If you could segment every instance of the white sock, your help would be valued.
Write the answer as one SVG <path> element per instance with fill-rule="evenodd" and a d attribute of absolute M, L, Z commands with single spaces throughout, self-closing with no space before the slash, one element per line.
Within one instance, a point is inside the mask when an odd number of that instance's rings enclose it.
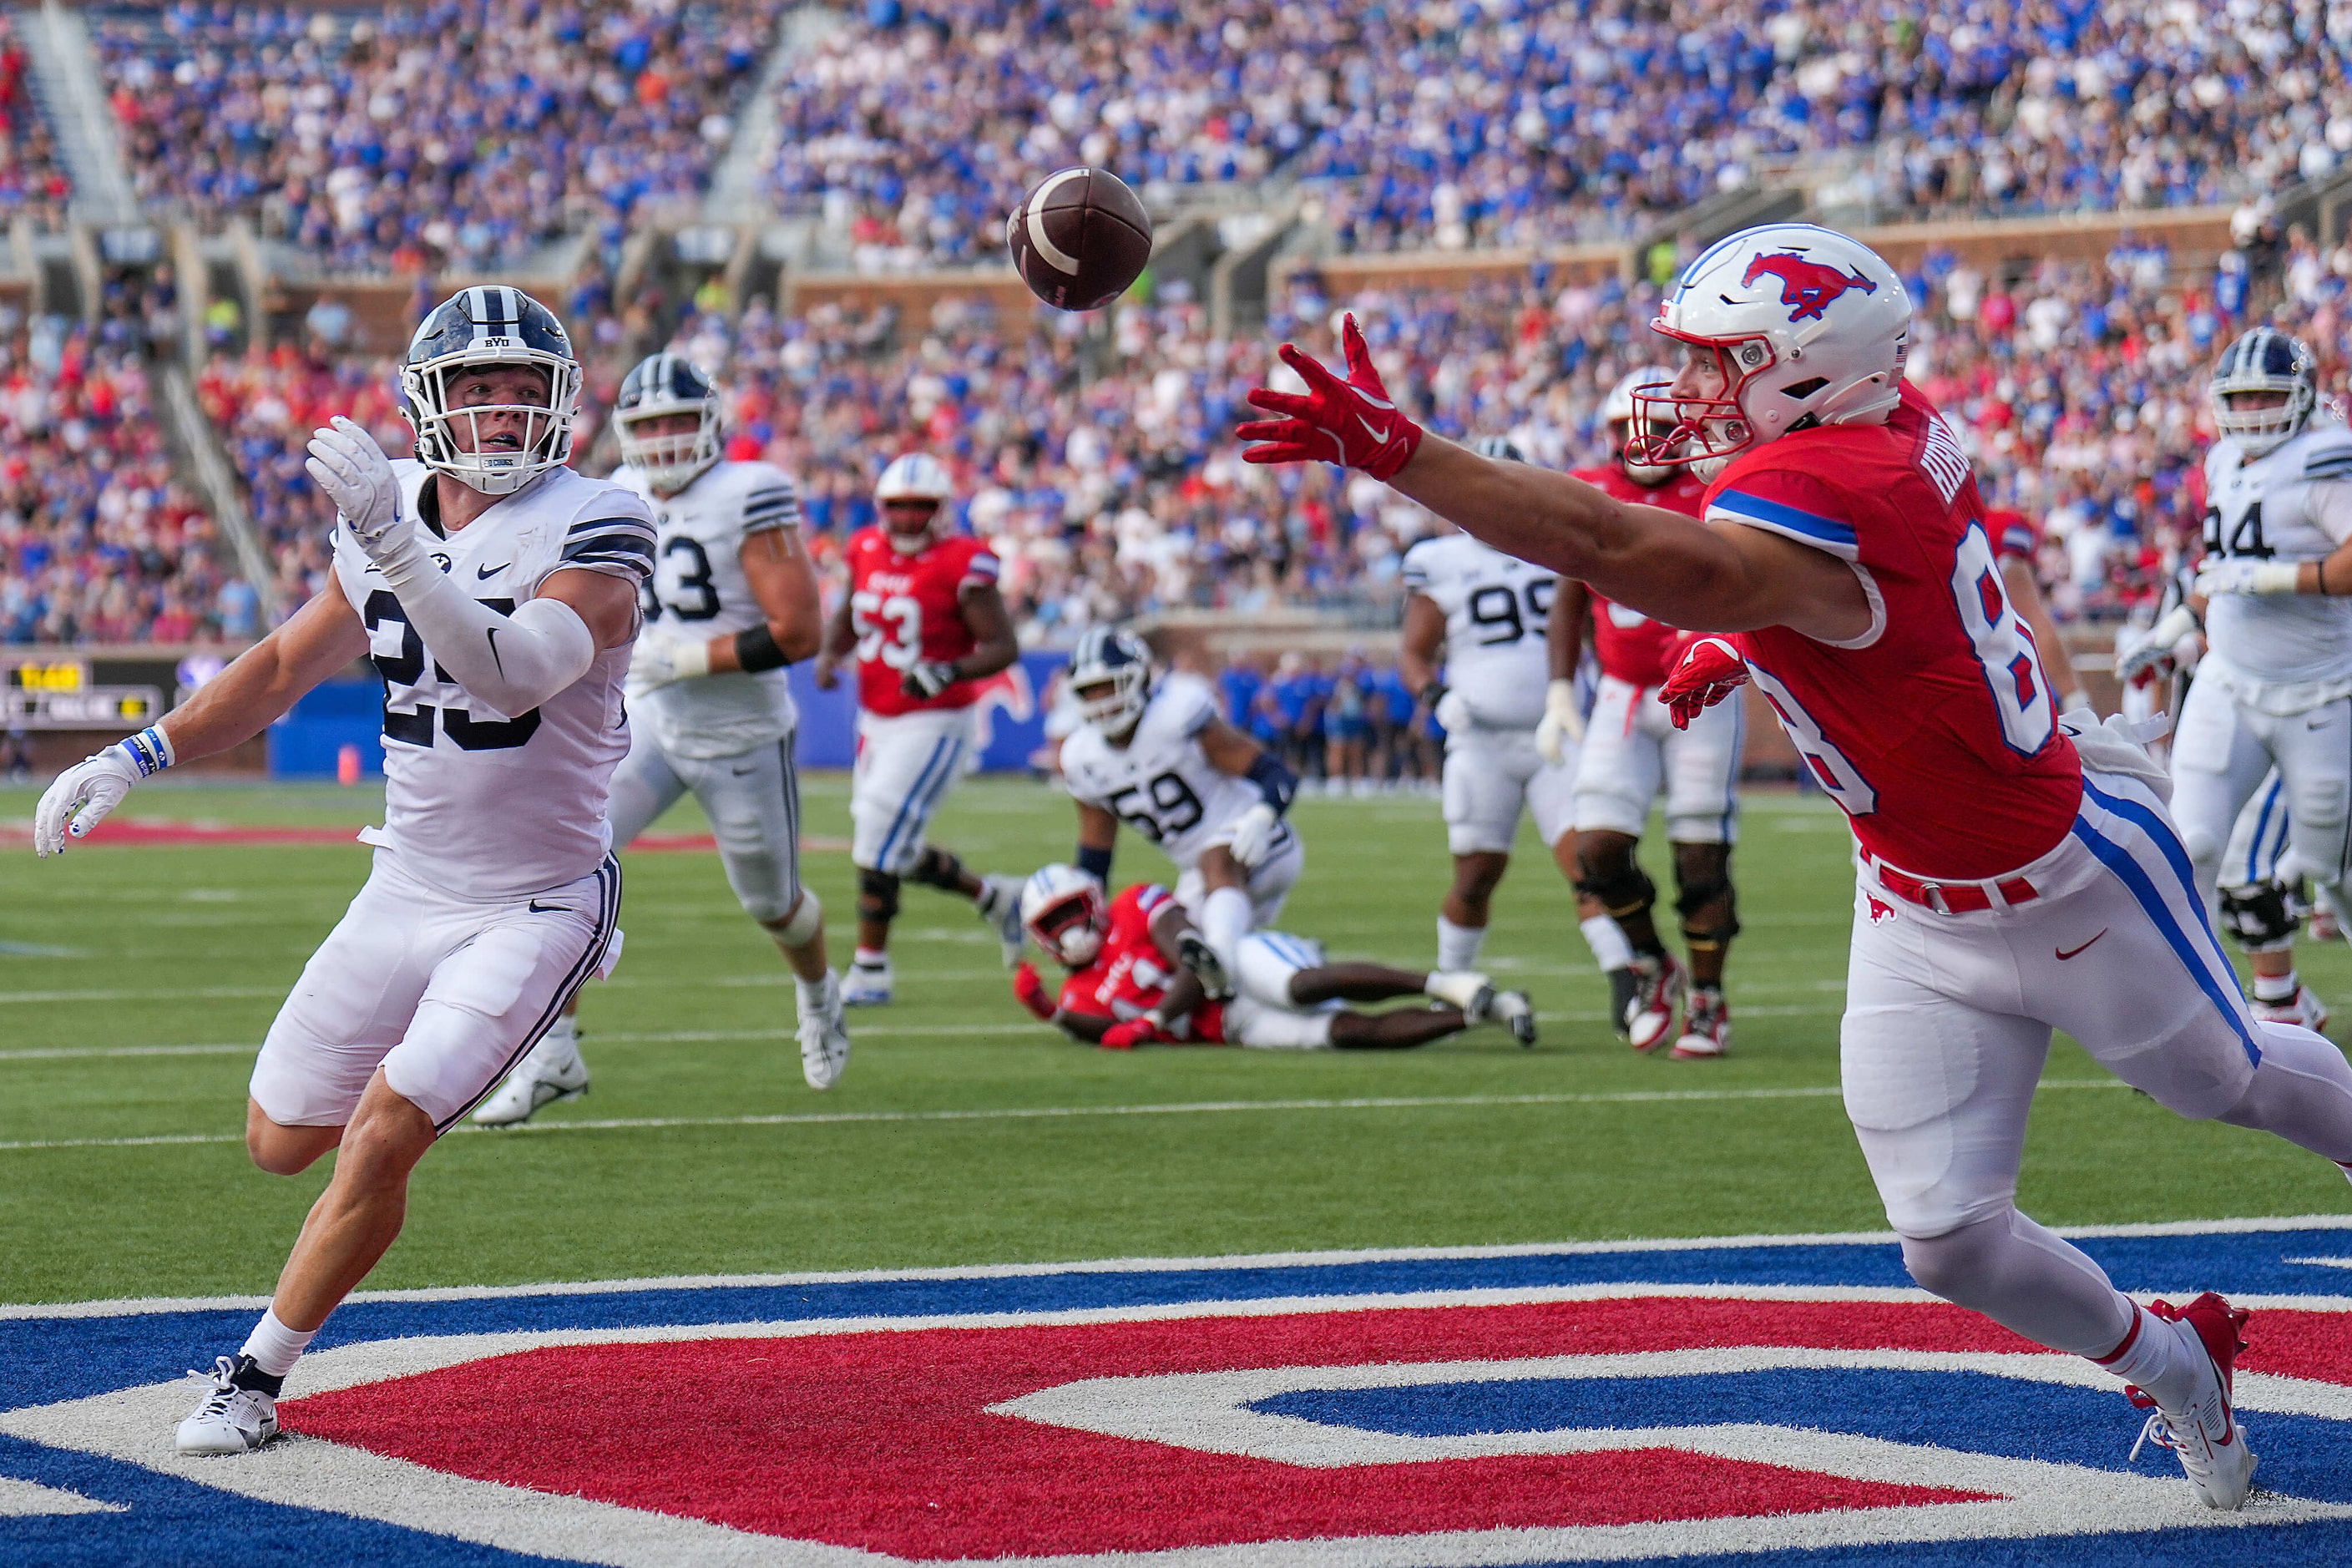
<path fill-rule="evenodd" d="M 1603 914 L 1581 920 L 1580 929 L 1603 973 L 1632 966 L 1633 960 L 1633 950 L 1622 929 L 1612 918 Z"/>
<path fill-rule="evenodd" d="M 559 1019 L 558 1024 L 530 1049 L 525 1064 L 531 1068 L 554 1068 L 579 1059 L 578 1037 L 570 1019 Z"/>
<path fill-rule="evenodd" d="M 1438 968 L 1446 971 L 1458 971 L 1471 968 L 1475 964 L 1486 936 L 1486 928 L 1457 925 L 1441 914 L 1437 920 L 1438 951 Z"/>
<path fill-rule="evenodd" d="M 287 1327 L 277 1316 L 273 1308 L 267 1310 L 251 1332 L 239 1353 L 252 1357 L 259 1372 L 280 1378 L 289 1373 L 319 1331 L 296 1331 Z"/>
<path fill-rule="evenodd" d="M 1200 923 L 1202 934 L 1224 965 L 1230 975 L 1237 975 L 1238 942 L 1251 931 L 1255 921 L 1252 906 L 1246 892 L 1238 888 L 1222 887 L 1210 891 L 1203 901 Z"/>
<path fill-rule="evenodd" d="M 2108 1356 L 2093 1358 L 2101 1366 L 2150 1395 L 2161 1408 L 2178 1411 L 2190 1403 L 2203 1388 L 2205 1369 L 2199 1364 L 2199 1358 L 2176 1330 L 2140 1307 L 2125 1344 Z"/>
<path fill-rule="evenodd" d="M 833 971 L 829 970 L 823 980 L 813 983 L 794 975 L 794 983 L 800 1016 L 804 1016 L 823 1007 L 825 996 L 834 980 Z"/>
<path fill-rule="evenodd" d="M 2283 1003 L 2292 1000 L 2299 987 L 2299 975 L 2291 968 L 2284 976 L 2272 976 L 2257 973 L 2252 976 L 2253 1000 L 2269 1003 Z"/>
<path fill-rule="evenodd" d="M 888 961 L 887 951 L 872 949 L 860 945 L 855 950 L 854 962 L 856 966 L 867 968 L 884 968 L 887 966 Z"/>

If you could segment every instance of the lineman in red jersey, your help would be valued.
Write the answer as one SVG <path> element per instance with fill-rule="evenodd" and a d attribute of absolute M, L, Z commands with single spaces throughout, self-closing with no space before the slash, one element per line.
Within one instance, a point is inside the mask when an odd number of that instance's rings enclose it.
<path fill-rule="evenodd" d="M 1360 963 L 1327 964 L 1318 943 L 1282 932 L 1253 931 L 1242 939 L 1238 994 L 1224 1004 L 1206 1000 L 1199 978 L 1180 963 L 1181 941 L 1194 928 L 1173 893 L 1155 884 L 1133 884 L 1106 906 L 1100 884 L 1087 871 L 1055 863 L 1034 874 L 1024 889 L 1022 906 L 1028 935 L 1071 971 L 1056 998 L 1033 966 L 1023 963 L 1015 972 L 1014 994 L 1036 1016 L 1082 1041 L 1120 1050 L 1146 1044 L 1230 1044 L 1257 1049 L 1409 1048 L 1450 1037 L 1483 1021 L 1526 1020 L 1525 1043 L 1532 1043 L 1532 1007 L 1523 993 L 1496 993 L 1483 985 L 1469 1013 L 1442 1000 L 1425 1007 L 1369 1016 L 1346 1009 L 1341 1003 L 1436 995 L 1452 976 Z"/>
<path fill-rule="evenodd" d="M 1675 381 L 1636 400 L 1675 424 L 1670 441 L 1636 446 L 1643 459 L 1705 462 L 1714 474 L 1704 523 L 1427 437 L 1390 400 L 1352 321 L 1343 333 L 1348 378 L 1286 344 L 1307 392 L 1250 394 L 1274 417 L 1242 427 L 1250 461 L 1339 460 L 1366 471 L 1474 533 L 1654 616 L 1704 631 L 1664 694 L 1691 711 L 1755 679 L 1853 826 L 1862 849 L 1842 1063 L 1846 1107 L 1915 1279 L 2045 1346 L 2095 1359 L 2154 1405 L 2147 1434 L 2176 1451 L 2200 1500 L 2218 1510 L 2243 1505 L 2253 1465 L 2228 1393 L 2243 1315 L 2210 1292 L 2181 1308 L 2140 1309 L 2081 1250 L 2017 1212 L 2013 1196 L 2028 1112 L 2053 1027 L 2063 1028 L 2119 1077 L 2179 1113 L 2272 1131 L 2344 1166 L 2352 1160 L 2352 1068 L 2327 1040 L 2298 1026 L 2253 1020 L 2208 921 L 2153 764 L 2136 742 L 2103 728 L 2062 731 L 2042 664 L 2006 596 L 1964 453 L 1927 401 L 1900 383 L 1911 313 L 1901 279 L 1867 247 L 1811 225 L 1770 225 L 1726 237 L 1690 265 L 1653 325 L 1686 350 Z"/>
<path fill-rule="evenodd" d="M 2083 689 L 2040 587 L 2034 561 L 2041 543 L 2041 529 L 2023 513 L 2011 509 L 1988 509 L 1983 521 L 2000 566 L 2002 582 L 2014 609 L 2024 622 L 2059 699 L 2060 713 L 2091 710 L 2090 699 Z"/>
<path fill-rule="evenodd" d="M 1719 1058 L 1727 1047 L 1729 1016 L 1722 988 L 1728 943 L 1738 930 L 1729 862 L 1737 828 L 1737 788 L 1744 736 L 1740 704 L 1723 704 L 1678 731 L 1654 699 L 1686 642 L 1686 634 L 1566 578 L 1552 606 L 1554 646 L 1575 648 L 1590 623 L 1601 676 L 1576 775 L 1573 812 L 1579 834 L 1577 887 L 1608 910 L 1633 945 L 1634 992 L 1618 1023 L 1636 1049 L 1651 1050 L 1668 1040 L 1685 986 L 1685 972 L 1661 941 L 1652 912 L 1657 889 L 1634 858 L 1636 845 L 1663 784 L 1677 891 L 1676 906 L 1691 969 L 1683 1028 L 1670 1053 L 1680 1059 Z M 1672 369 L 1644 366 L 1622 379 L 1602 407 L 1615 448 L 1611 461 L 1573 474 L 1620 500 L 1700 517 L 1707 486 L 1682 467 L 1637 462 L 1626 451 L 1633 428 L 1633 389 L 1673 377 Z"/>
<path fill-rule="evenodd" d="M 841 992 L 845 1005 L 887 1005 L 894 991 L 887 945 L 903 878 L 971 900 L 999 932 L 1008 965 L 1017 961 L 1021 944 L 1017 879 L 975 876 L 953 853 L 925 842 L 929 822 L 943 797 L 973 760 L 971 710 L 981 680 L 1009 667 L 1018 656 L 1018 642 L 997 586 L 998 560 L 983 542 L 942 531 L 940 513 L 953 489 L 943 465 L 924 453 L 894 458 L 876 487 L 882 524 L 855 532 L 845 548 L 850 584 L 828 620 L 814 678 L 822 689 L 836 686 L 841 660 L 855 654 L 858 686 L 858 745 L 852 791 L 853 860 L 858 877 L 858 944 Z"/>

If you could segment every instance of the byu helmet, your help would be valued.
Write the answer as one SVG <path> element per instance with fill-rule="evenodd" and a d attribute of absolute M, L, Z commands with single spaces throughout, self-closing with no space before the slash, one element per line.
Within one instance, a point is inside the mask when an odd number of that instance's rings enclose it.
<path fill-rule="evenodd" d="M 417 460 L 489 496 L 509 494 L 570 459 L 579 409 L 583 374 L 562 326 L 551 310 L 520 290 L 508 286 L 477 286 L 461 290 L 430 312 L 413 336 L 399 371 L 403 412 L 415 432 Z M 452 405 L 451 385 L 466 371 L 517 364 L 543 370 L 549 384 L 544 403 Z M 499 415 L 520 416 L 523 424 L 515 450 L 484 449 L 483 419 Z M 461 451 L 455 437 L 461 425 L 476 449 Z"/>
<path fill-rule="evenodd" d="M 720 411 L 718 390 L 698 367 L 682 355 L 661 351 L 640 361 L 625 378 L 614 403 L 614 418 L 621 458 L 659 491 L 676 493 L 720 459 Z M 677 415 L 694 415 L 698 423 L 692 432 L 664 435 L 638 434 L 640 424 Z"/>
<path fill-rule="evenodd" d="M 1878 254 L 1849 237 L 1811 225 L 1780 222 L 1742 230 L 1711 246 L 1685 269 L 1651 327 L 1692 350 L 1693 370 L 1710 361 L 1721 382 L 1709 396 L 1676 396 L 1670 384 L 1638 387 L 1631 395 L 1637 426 L 1628 453 L 1643 465 L 1691 464 L 1710 474 L 1735 454 L 1800 429 L 1827 425 L 1883 423 L 1898 402 L 1913 307 L 1900 278 Z"/>
<path fill-rule="evenodd" d="M 1070 865 L 1054 862 L 1039 869 L 1027 879 L 1021 895 L 1020 912 L 1024 929 L 1036 943 L 1069 969 L 1083 969 L 1099 954 L 1108 928 L 1108 912 L 1102 887 L 1092 876 Z"/>
<path fill-rule="evenodd" d="M 1150 648 L 1135 635 L 1116 626 L 1099 626 L 1087 629 L 1074 650 L 1065 682 L 1083 720 L 1113 738 L 1131 731 L 1149 701 L 1150 687 Z"/>
<path fill-rule="evenodd" d="M 2301 341 L 2264 325 L 2244 332 L 2222 354 L 2209 385 L 2214 426 L 2220 434 L 2236 440 L 2248 458 L 2263 457 L 2301 432 L 2317 405 L 2316 365 L 2312 353 Z M 2279 403 L 2258 408 L 2236 408 L 2231 400 L 2241 394 L 2283 394 Z"/>
<path fill-rule="evenodd" d="M 926 452 L 908 452 L 888 463 L 877 483 L 873 500 L 883 514 L 884 531 L 893 547 L 905 553 L 915 553 L 925 548 L 936 531 L 940 511 L 954 494 L 952 479 L 944 465 Z M 929 520 L 922 529 L 902 531 L 889 525 L 888 506 L 892 501 L 929 501 L 933 508 Z"/>

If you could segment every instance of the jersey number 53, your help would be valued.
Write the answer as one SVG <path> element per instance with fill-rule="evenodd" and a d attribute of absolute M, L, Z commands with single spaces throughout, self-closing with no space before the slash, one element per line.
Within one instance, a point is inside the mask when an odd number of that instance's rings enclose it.
<path fill-rule="evenodd" d="M 922 609 L 919 601 L 911 595 L 886 595 L 869 591 L 858 591 L 851 598 L 852 628 L 856 637 L 856 658 L 860 664 L 878 661 L 891 668 L 908 669 L 920 660 L 922 643 Z"/>

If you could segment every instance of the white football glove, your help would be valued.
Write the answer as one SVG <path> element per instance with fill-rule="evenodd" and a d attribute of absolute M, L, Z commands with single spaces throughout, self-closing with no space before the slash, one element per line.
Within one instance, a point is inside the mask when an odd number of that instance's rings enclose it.
<path fill-rule="evenodd" d="M 2296 563 L 2242 558 L 2208 559 L 2199 569 L 2190 593 L 2197 596 L 2209 597 L 2223 595 L 2261 595 L 2294 594 L 2299 571 Z"/>
<path fill-rule="evenodd" d="M 2118 658 L 2116 673 L 2120 683 L 2130 685 L 2147 676 L 2167 679 L 2174 671 L 2194 668 L 2201 626 L 2194 611 L 2184 602 L 2166 614 Z"/>
<path fill-rule="evenodd" d="M 1269 852 L 1279 829 L 1280 817 L 1270 805 L 1261 802 L 1249 808 L 1236 821 L 1229 844 L 1229 850 L 1237 863 L 1246 869 L 1255 868 Z"/>
<path fill-rule="evenodd" d="M 110 814 L 136 782 L 170 765 L 173 759 L 169 743 L 159 730 L 151 727 L 88 758 L 60 773 L 42 795 L 36 809 L 34 841 L 37 857 L 61 855 L 70 839 L 83 838 Z"/>
<path fill-rule="evenodd" d="M 1433 707 L 1432 716 L 1435 722 L 1449 734 L 1460 733 L 1468 728 L 1472 721 L 1469 704 L 1459 691 L 1449 689 Z"/>
<path fill-rule="evenodd" d="M 308 447 L 307 471 L 336 508 L 354 539 L 372 560 L 383 563 L 382 551 L 400 519 L 399 483 L 384 453 L 368 432 L 348 417 L 338 416 L 326 426 L 316 429 Z"/>
<path fill-rule="evenodd" d="M 1553 679 L 1547 689 L 1545 714 L 1536 729 L 1536 742 L 1539 752 L 1548 763 L 1556 767 L 1565 765 L 1568 745 L 1581 745 L 1586 730 L 1577 700 L 1575 682 L 1570 679 Z"/>
<path fill-rule="evenodd" d="M 906 671 L 902 679 L 902 686 L 908 695 L 928 700 L 937 698 L 961 679 L 952 660 L 925 660 L 916 664 Z"/>
<path fill-rule="evenodd" d="M 627 684 L 632 690 L 647 691 L 684 679 L 703 677 L 709 673 L 709 644 L 698 639 L 681 642 L 641 636 L 634 647 Z"/>

